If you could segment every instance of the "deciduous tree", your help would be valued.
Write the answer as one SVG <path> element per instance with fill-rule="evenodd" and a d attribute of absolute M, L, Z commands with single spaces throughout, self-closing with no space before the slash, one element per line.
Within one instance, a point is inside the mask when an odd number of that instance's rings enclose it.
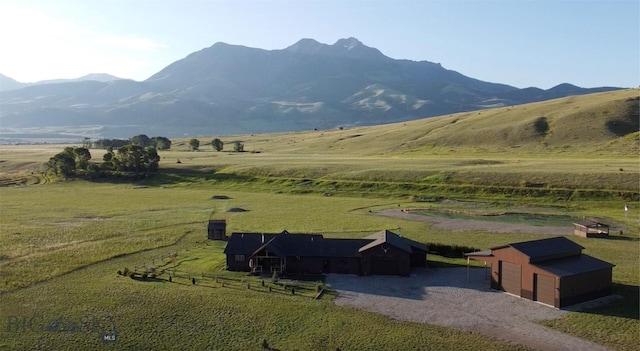
<path fill-rule="evenodd" d="M 198 150 L 200 145 L 200 141 L 197 139 L 194 138 L 189 141 L 189 145 L 191 149 L 191 150 L 196 151 Z"/>
<path fill-rule="evenodd" d="M 161 136 L 157 136 L 152 138 L 152 143 L 154 147 L 158 150 L 166 150 L 170 149 L 172 143 L 170 139 Z"/>
<path fill-rule="evenodd" d="M 223 150 L 224 145 L 222 141 L 218 138 L 216 138 L 212 140 L 211 144 L 214 150 L 219 151 Z"/>
<path fill-rule="evenodd" d="M 239 141 L 235 141 L 234 144 L 234 151 L 237 152 L 244 152 L 244 144 Z"/>
<path fill-rule="evenodd" d="M 76 147 L 66 147 L 63 151 L 50 158 L 46 165 L 48 169 L 52 171 L 57 175 L 65 177 L 69 177 L 75 175 L 77 170 L 87 170 L 91 156 L 91 155 L 88 149 L 83 147 L 78 148 Z"/>

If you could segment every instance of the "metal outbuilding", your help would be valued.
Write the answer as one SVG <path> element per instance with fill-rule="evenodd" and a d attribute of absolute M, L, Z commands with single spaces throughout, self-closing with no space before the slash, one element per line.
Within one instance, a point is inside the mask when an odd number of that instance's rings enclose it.
<path fill-rule="evenodd" d="M 475 252 L 466 254 L 468 258 L 491 264 L 491 287 L 518 296 L 559 308 L 609 295 L 611 291 L 613 264 L 598 259 L 582 253 L 583 247 L 564 237 L 556 237 L 545 239 L 515 243 L 492 248 L 486 251 Z"/>

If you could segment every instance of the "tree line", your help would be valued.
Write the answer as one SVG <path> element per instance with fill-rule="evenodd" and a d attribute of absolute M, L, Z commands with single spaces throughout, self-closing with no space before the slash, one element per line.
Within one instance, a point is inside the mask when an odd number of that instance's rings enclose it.
<path fill-rule="evenodd" d="M 171 140 L 163 136 L 149 137 L 143 134 L 141 134 L 127 139 L 99 139 L 92 143 L 88 143 L 89 147 L 107 149 L 108 147 L 117 148 L 128 145 L 136 145 L 144 148 L 148 147 L 152 147 L 158 150 L 169 150 L 172 144 Z M 83 146 L 87 147 L 87 143 L 83 143 Z"/>
<path fill-rule="evenodd" d="M 101 139 L 92 143 L 85 138 L 82 147 L 67 147 L 61 152 L 51 157 L 45 165 L 47 170 L 59 176 L 66 178 L 85 176 L 107 176 L 112 175 L 116 172 L 156 172 L 159 166 L 160 157 L 157 150 L 166 150 L 170 148 L 171 142 L 168 138 L 162 137 L 149 138 L 145 135 L 138 135 L 127 140 L 121 139 Z M 95 148 L 103 148 L 107 151 L 104 155 L 101 163 L 90 163 L 92 156 L 89 150 L 91 146 Z"/>
<path fill-rule="evenodd" d="M 215 138 L 210 143 L 213 149 L 219 152 L 223 150 L 224 144 L 219 138 Z M 193 138 L 189 140 L 189 146 L 192 151 L 198 151 L 200 147 L 200 140 L 196 139 L 197 138 Z M 233 141 L 234 148 L 233 152 L 244 152 L 244 144 L 239 141 Z"/>
<path fill-rule="evenodd" d="M 126 139 L 100 139 L 92 142 L 88 137 L 84 139 L 81 147 L 67 147 L 61 152 L 50 158 L 46 165 L 47 170 L 52 172 L 59 176 L 66 178 L 87 176 L 91 177 L 112 175 L 116 172 L 154 172 L 158 170 L 160 158 L 157 150 L 167 150 L 171 148 L 171 140 L 165 137 L 159 136 L 151 138 L 143 134 Z M 92 158 L 90 148 L 101 148 L 106 150 L 101 163 L 89 163 Z M 224 144 L 218 137 L 209 142 L 213 149 L 217 151 L 223 151 Z M 239 141 L 233 141 L 233 152 L 244 152 L 244 144 Z M 199 150 L 200 141 L 194 138 L 189 141 L 189 147 L 194 151 Z"/>

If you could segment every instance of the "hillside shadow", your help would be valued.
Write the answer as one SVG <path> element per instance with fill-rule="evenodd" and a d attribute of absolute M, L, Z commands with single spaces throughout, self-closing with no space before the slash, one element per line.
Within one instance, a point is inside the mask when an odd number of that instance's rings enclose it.
<path fill-rule="evenodd" d="M 633 133 L 637 132 L 640 128 L 640 119 L 638 119 L 639 109 L 640 111 L 639 98 L 627 100 L 628 105 L 627 114 L 621 118 L 615 120 L 611 120 L 606 122 L 606 126 L 609 131 L 613 133 L 617 136 L 624 136 Z"/>
<path fill-rule="evenodd" d="M 91 181 L 97 183 L 132 184 L 143 186 L 155 187 L 175 185 L 183 183 L 192 183 L 195 181 L 210 182 L 214 181 L 221 182 L 247 182 L 254 181 L 256 177 L 240 175 L 233 173 L 217 173 L 209 169 L 189 169 L 166 167 L 162 167 L 158 172 L 152 173 L 136 173 L 132 172 L 128 173 L 122 173 L 115 175 L 106 175 L 96 176 L 89 179 Z"/>

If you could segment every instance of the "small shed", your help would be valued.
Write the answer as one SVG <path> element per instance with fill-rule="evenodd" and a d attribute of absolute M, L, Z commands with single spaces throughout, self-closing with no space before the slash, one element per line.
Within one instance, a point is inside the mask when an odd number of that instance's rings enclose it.
<path fill-rule="evenodd" d="M 583 247 L 564 237 L 555 237 L 544 239 L 510 244 L 492 248 L 490 250 L 464 254 L 469 258 L 491 264 L 491 287 L 521 297 L 559 308 L 609 295 L 612 283 L 612 269 L 615 265 L 582 253 Z"/>
<path fill-rule="evenodd" d="M 208 225 L 208 240 L 227 240 L 226 233 L 226 220 L 222 219 L 209 220 Z"/>
<path fill-rule="evenodd" d="M 574 233 L 575 235 L 587 238 L 591 238 L 595 237 L 600 238 L 609 236 L 609 225 L 594 221 L 584 220 L 586 221 L 574 222 Z"/>

